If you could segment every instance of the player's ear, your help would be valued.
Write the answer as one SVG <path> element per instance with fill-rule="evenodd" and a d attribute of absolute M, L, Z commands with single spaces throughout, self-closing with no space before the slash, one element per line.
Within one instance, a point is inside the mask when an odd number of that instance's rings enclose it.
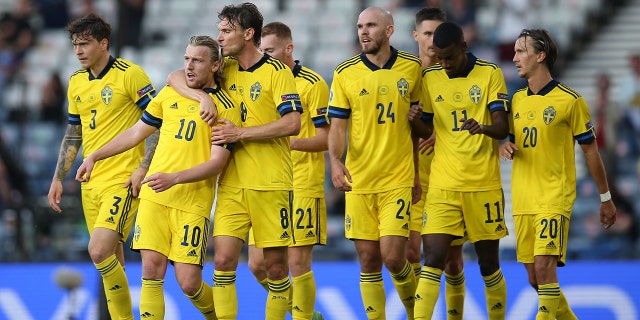
<path fill-rule="evenodd" d="M 218 70 L 221 66 L 221 61 L 219 60 L 214 62 L 211 68 L 211 71 L 214 73 L 218 71 Z"/>
<path fill-rule="evenodd" d="M 290 43 L 286 45 L 285 49 L 285 53 L 288 55 L 292 55 L 293 50 L 294 48 L 294 44 L 292 43 Z"/>
<path fill-rule="evenodd" d="M 253 28 L 248 28 L 244 30 L 244 39 L 247 41 L 252 39 L 254 35 L 255 31 Z"/>
<path fill-rule="evenodd" d="M 536 61 L 539 63 L 542 63 L 546 58 L 546 53 L 545 51 L 541 51 L 537 53 L 537 57 Z"/>

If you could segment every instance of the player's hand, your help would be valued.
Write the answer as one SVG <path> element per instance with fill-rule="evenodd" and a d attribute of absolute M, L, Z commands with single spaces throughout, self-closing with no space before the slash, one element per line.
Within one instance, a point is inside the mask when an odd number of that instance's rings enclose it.
<path fill-rule="evenodd" d="M 161 192 L 167 190 L 176 184 L 177 184 L 177 175 L 174 173 L 167 173 L 160 172 L 147 176 L 141 183 L 147 183 L 150 188 L 156 192 Z"/>
<path fill-rule="evenodd" d="M 217 121 L 219 125 L 212 127 L 212 138 L 211 140 L 212 144 L 234 143 L 240 140 L 240 130 L 237 126 L 227 119 L 222 118 Z"/>
<path fill-rule="evenodd" d="M 474 135 L 477 134 L 483 134 L 484 132 L 484 127 L 483 125 L 478 123 L 475 119 L 471 118 L 467 119 L 461 119 L 460 122 L 462 122 L 461 127 L 462 130 L 468 130 L 470 134 Z"/>
<path fill-rule="evenodd" d="M 54 178 L 52 181 L 49 192 L 48 193 L 48 201 L 51 208 L 58 213 L 59 213 L 63 212 L 59 205 L 63 191 L 62 181 L 58 180 Z"/>
<path fill-rule="evenodd" d="M 408 117 L 409 121 L 419 120 L 422 114 L 422 109 L 423 109 L 422 105 L 411 105 L 410 109 L 409 110 Z"/>
<path fill-rule="evenodd" d="M 419 139 L 418 148 L 418 149 L 421 154 L 425 154 L 425 152 L 428 156 L 429 154 L 433 153 L 435 144 L 435 133 L 434 133 L 427 139 Z"/>
<path fill-rule="evenodd" d="M 331 161 L 331 168 L 332 180 L 334 187 L 338 190 L 347 192 L 352 190 L 352 187 L 350 183 L 352 183 L 352 179 L 348 170 L 341 161 Z"/>
<path fill-rule="evenodd" d="M 215 105 L 209 95 L 206 95 L 206 98 L 201 99 L 200 104 L 200 115 L 202 120 L 208 123 L 209 126 L 214 126 L 216 123 L 216 119 L 218 114 L 217 109 Z"/>
<path fill-rule="evenodd" d="M 142 182 L 147 172 L 147 169 L 139 167 L 132 174 L 129 178 L 127 182 L 122 186 L 126 188 L 130 186 L 131 186 L 132 190 L 132 195 L 137 198 L 139 194 L 141 188 Z"/>
<path fill-rule="evenodd" d="M 608 200 L 610 201 L 603 202 L 601 203 L 600 210 L 600 221 L 602 225 L 605 229 L 608 229 L 615 223 L 616 219 L 616 208 L 612 200 Z"/>
<path fill-rule="evenodd" d="M 513 160 L 513 156 L 515 151 L 519 150 L 515 144 L 509 141 L 505 141 L 500 147 L 499 152 L 500 159 L 505 160 Z"/>
<path fill-rule="evenodd" d="M 91 156 L 90 154 L 83 162 L 78 169 L 75 178 L 75 180 L 82 182 L 88 182 L 90 178 L 95 162 Z"/>

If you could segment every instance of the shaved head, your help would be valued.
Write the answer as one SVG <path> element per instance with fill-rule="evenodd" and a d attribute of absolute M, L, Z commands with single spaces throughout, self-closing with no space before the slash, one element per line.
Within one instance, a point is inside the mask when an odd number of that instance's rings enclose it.
<path fill-rule="evenodd" d="M 381 24 L 385 26 L 393 25 L 394 23 L 393 18 L 390 12 L 382 8 L 378 7 L 368 7 L 362 11 L 360 15 L 371 15 L 375 17 L 378 22 L 379 20 Z"/>

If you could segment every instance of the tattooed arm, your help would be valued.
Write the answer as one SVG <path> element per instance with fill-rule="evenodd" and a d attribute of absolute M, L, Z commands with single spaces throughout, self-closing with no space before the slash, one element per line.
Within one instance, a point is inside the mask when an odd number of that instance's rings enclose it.
<path fill-rule="evenodd" d="M 70 169 L 77 155 L 82 144 L 82 126 L 69 124 L 64 137 L 62 141 L 55 171 L 48 195 L 49 206 L 56 212 L 61 213 L 62 211 L 59 205 L 63 191 L 62 182 Z"/>
<path fill-rule="evenodd" d="M 149 168 L 151 162 L 155 153 L 159 138 L 159 130 L 156 130 L 152 135 L 147 138 L 146 143 L 146 147 L 144 156 L 138 168 L 134 171 L 129 179 L 125 184 L 124 187 L 132 186 L 132 192 L 134 197 L 138 197 L 141 188 L 142 182 Z"/>

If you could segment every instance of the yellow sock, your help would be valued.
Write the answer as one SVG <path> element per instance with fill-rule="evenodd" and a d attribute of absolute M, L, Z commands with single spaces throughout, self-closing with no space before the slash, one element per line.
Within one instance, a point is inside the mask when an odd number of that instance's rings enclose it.
<path fill-rule="evenodd" d="M 316 287 L 313 271 L 310 271 L 297 277 L 292 278 L 293 283 L 292 288 L 292 303 L 291 312 L 293 320 L 304 319 L 311 319 L 315 307 Z"/>
<path fill-rule="evenodd" d="M 110 312 L 110 315 L 115 319 L 129 319 L 133 320 L 132 302 L 129 290 L 127 278 L 124 269 L 114 254 L 106 259 L 102 262 L 94 265 L 102 277 L 104 289 Z"/>
<path fill-rule="evenodd" d="M 291 282 L 287 276 L 286 278 L 278 280 L 268 280 L 269 292 L 266 304 L 266 320 L 278 320 L 285 319 L 286 316 L 291 287 Z"/>
<path fill-rule="evenodd" d="M 386 299 L 386 294 L 384 288 L 382 276 L 382 272 L 378 272 L 374 273 L 360 273 L 360 286 L 362 302 L 365 308 L 365 312 L 368 319 L 385 319 L 386 317 L 385 311 Z"/>
<path fill-rule="evenodd" d="M 432 317 L 436 303 L 438 299 L 440 291 L 440 280 L 443 272 L 441 269 L 424 266 L 422 269 L 420 279 L 417 286 L 415 296 L 414 318 L 417 320 L 420 319 L 425 319 L 430 320 Z"/>
<path fill-rule="evenodd" d="M 506 309 L 506 302 L 507 292 L 506 283 L 500 268 L 495 273 L 489 276 L 483 276 L 485 284 L 485 295 L 489 320 L 501 320 L 505 319 Z"/>
<path fill-rule="evenodd" d="M 419 281 L 422 267 L 422 264 L 420 263 L 412 263 L 411 266 L 413 270 L 416 287 L 417 287 L 418 281 Z"/>
<path fill-rule="evenodd" d="M 164 280 L 160 279 L 144 279 L 143 277 L 142 282 L 140 298 L 140 319 L 164 319 L 165 313 L 165 303 L 163 289 Z"/>
<path fill-rule="evenodd" d="M 213 299 L 215 307 L 215 312 L 218 319 L 223 320 L 234 320 L 237 318 L 238 310 L 238 302 L 235 282 L 236 282 L 236 271 L 222 271 L 214 270 L 214 274 L 213 278 L 214 284 L 212 289 L 213 293 Z"/>
<path fill-rule="evenodd" d="M 450 320 L 463 320 L 465 292 L 465 280 L 464 273 L 462 272 L 458 275 L 449 275 L 445 273 L 446 285 L 445 295 L 446 299 L 447 319 Z"/>
<path fill-rule="evenodd" d="M 199 290 L 192 296 L 186 295 L 191 301 L 194 306 L 204 315 L 205 319 L 210 320 L 217 320 L 215 313 L 213 297 L 212 288 L 205 283 L 203 281 Z"/>
<path fill-rule="evenodd" d="M 575 315 L 570 307 L 566 298 L 561 289 L 560 293 L 558 309 L 556 315 L 557 320 L 578 320 L 577 316 Z"/>
<path fill-rule="evenodd" d="M 268 286 L 267 278 L 266 278 L 262 280 L 257 280 L 257 281 L 268 293 L 269 289 Z"/>
<path fill-rule="evenodd" d="M 560 298 L 560 288 L 558 283 L 551 283 L 547 284 L 543 284 L 538 286 L 538 299 L 539 297 L 538 311 L 536 316 L 536 320 L 555 320 Z"/>
<path fill-rule="evenodd" d="M 403 304 L 407 313 L 409 320 L 413 320 L 415 299 L 414 297 L 416 288 L 415 274 L 414 273 L 410 263 L 407 261 L 403 269 L 400 273 L 396 274 L 391 273 L 391 277 L 399 297 Z"/>

